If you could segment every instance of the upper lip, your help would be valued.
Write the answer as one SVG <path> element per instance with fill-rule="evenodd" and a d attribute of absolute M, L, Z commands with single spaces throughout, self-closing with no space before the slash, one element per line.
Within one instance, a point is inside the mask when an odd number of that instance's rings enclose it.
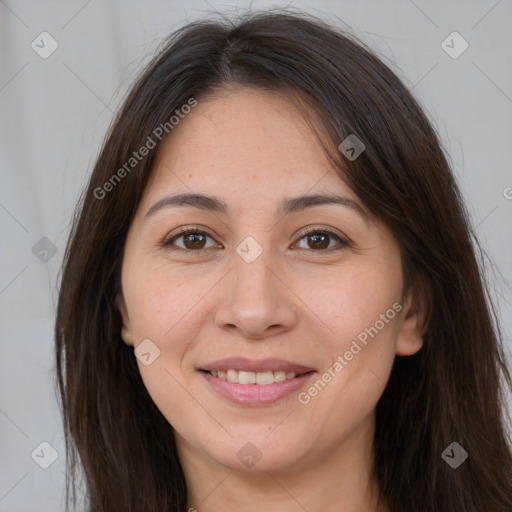
<path fill-rule="evenodd" d="M 241 357 L 234 357 L 221 359 L 204 364 L 199 367 L 200 370 L 216 371 L 222 370 L 233 369 L 249 372 L 280 371 L 299 373 L 304 373 L 315 370 L 314 369 L 294 362 L 276 358 L 271 358 L 256 360 L 252 360 Z"/>

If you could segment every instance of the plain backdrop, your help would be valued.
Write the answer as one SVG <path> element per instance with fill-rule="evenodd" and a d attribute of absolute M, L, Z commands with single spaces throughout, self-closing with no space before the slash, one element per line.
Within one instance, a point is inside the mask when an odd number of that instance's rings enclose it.
<path fill-rule="evenodd" d="M 62 424 L 56 399 L 53 351 L 53 329 L 59 270 L 75 204 L 87 180 L 107 128 L 128 87 L 164 37 L 186 22 L 206 15 L 213 10 L 230 12 L 284 5 L 301 8 L 331 21 L 343 20 L 393 68 L 418 97 L 441 136 L 483 246 L 495 264 L 490 274 L 509 352 L 512 329 L 512 237 L 510 231 L 512 212 L 512 119 L 511 29 L 512 4 L 511 0 L 445 1 L 409 0 L 379 1 L 243 2 L 223 3 L 215 0 L 161 1 L 126 1 L 84 0 L 60 1 L 0 0 L 0 149 L 1 175 L 0 198 L 1 257 L 0 264 L 0 512 L 52 512 L 63 510 L 64 470 L 65 459 Z M 456 30 L 452 53 L 467 42 L 468 48 L 455 59 L 443 49 L 442 42 Z M 57 459 L 46 469 L 40 467 L 52 459 L 50 444 Z M 42 58 L 53 46 L 59 45 L 51 55 Z"/>

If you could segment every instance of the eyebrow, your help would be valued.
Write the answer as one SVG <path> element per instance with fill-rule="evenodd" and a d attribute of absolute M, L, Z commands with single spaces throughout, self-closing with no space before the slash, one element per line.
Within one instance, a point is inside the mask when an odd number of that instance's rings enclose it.
<path fill-rule="evenodd" d="M 312 207 L 331 204 L 340 205 L 349 208 L 361 216 L 364 220 L 368 221 L 368 215 L 358 202 L 350 198 L 333 194 L 323 193 L 317 194 L 282 199 L 283 200 L 277 209 L 277 214 L 285 215 L 289 213 L 299 212 Z M 146 219 L 165 208 L 180 206 L 187 206 L 209 211 L 225 214 L 229 213 L 229 208 L 227 204 L 217 197 L 196 193 L 186 193 L 182 194 L 163 197 L 152 205 L 148 210 L 145 216 Z"/>

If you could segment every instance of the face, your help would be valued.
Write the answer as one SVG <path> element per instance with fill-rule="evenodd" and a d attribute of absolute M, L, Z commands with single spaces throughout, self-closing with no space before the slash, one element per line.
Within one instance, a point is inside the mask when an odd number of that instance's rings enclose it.
<path fill-rule="evenodd" d="M 355 194 L 330 165 L 320 144 L 299 112 L 281 95 L 241 88 L 221 96 L 199 99 L 196 107 L 175 127 L 167 140 L 127 236 L 122 269 L 122 294 L 117 302 L 123 318 L 122 340 L 135 347 L 140 374 L 152 399 L 175 430 L 180 457 L 193 454 L 206 462 L 243 470 L 298 470 L 318 463 L 334 453 L 349 449 L 356 438 L 371 436 L 375 406 L 386 384 L 395 355 L 410 355 L 422 347 L 412 296 L 402 297 L 401 255 L 397 241 L 383 224 L 371 217 Z M 337 202 L 324 199 L 296 200 L 304 196 L 338 196 Z M 185 194 L 209 196 L 179 201 L 171 198 Z"/>

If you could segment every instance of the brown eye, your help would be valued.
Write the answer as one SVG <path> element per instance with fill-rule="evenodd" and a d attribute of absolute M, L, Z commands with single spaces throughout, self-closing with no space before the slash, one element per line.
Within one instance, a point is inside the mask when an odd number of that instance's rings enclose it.
<path fill-rule="evenodd" d="M 190 229 L 181 232 L 177 235 L 173 236 L 162 244 L 163 246 L 173 248 L 172 246 L 176 246 L 181 249 L 194 251 L 209 248 L 206 245 L 208 237 L 213 241 L 212 237 L 206 233 L 196 230 Z M 177 240 L 181 240 L 183 245 L 175 244 Z M 209 247 L 215 247 L 218 245 L 214 243 Z"/>
<path fill-rule="evenodd" d="M 298 247 L 304 249 L 310 249 L 318 251 L 322 251 L 334 248 L 330 244 L 333 239 L 337 241 L 339 246 L 343 247 L 348 246 L 348 243 L 339 236 L 331 231 L 327 230 L 320 230 L 316 229 L 302 234 L 301 240 L 306 240 L 306 247 Z"/>
<path fill-rule="evenodd" d="M 314 234 L 308 236 L 310 242 L 310 246 L 313 248 L 318 249 L 324 249 L 328 248 L 330 236 L 326 234 Z"/>
<path fill-rule="evenodd" d="M 206 237 L 204 234 L 198 233 L 191 233 L 186 235 L 182 235 L 184 242 L 185 247 L 189 249 L 195 249 L 199 248 L 200 249 L 204 248 Z"/>

